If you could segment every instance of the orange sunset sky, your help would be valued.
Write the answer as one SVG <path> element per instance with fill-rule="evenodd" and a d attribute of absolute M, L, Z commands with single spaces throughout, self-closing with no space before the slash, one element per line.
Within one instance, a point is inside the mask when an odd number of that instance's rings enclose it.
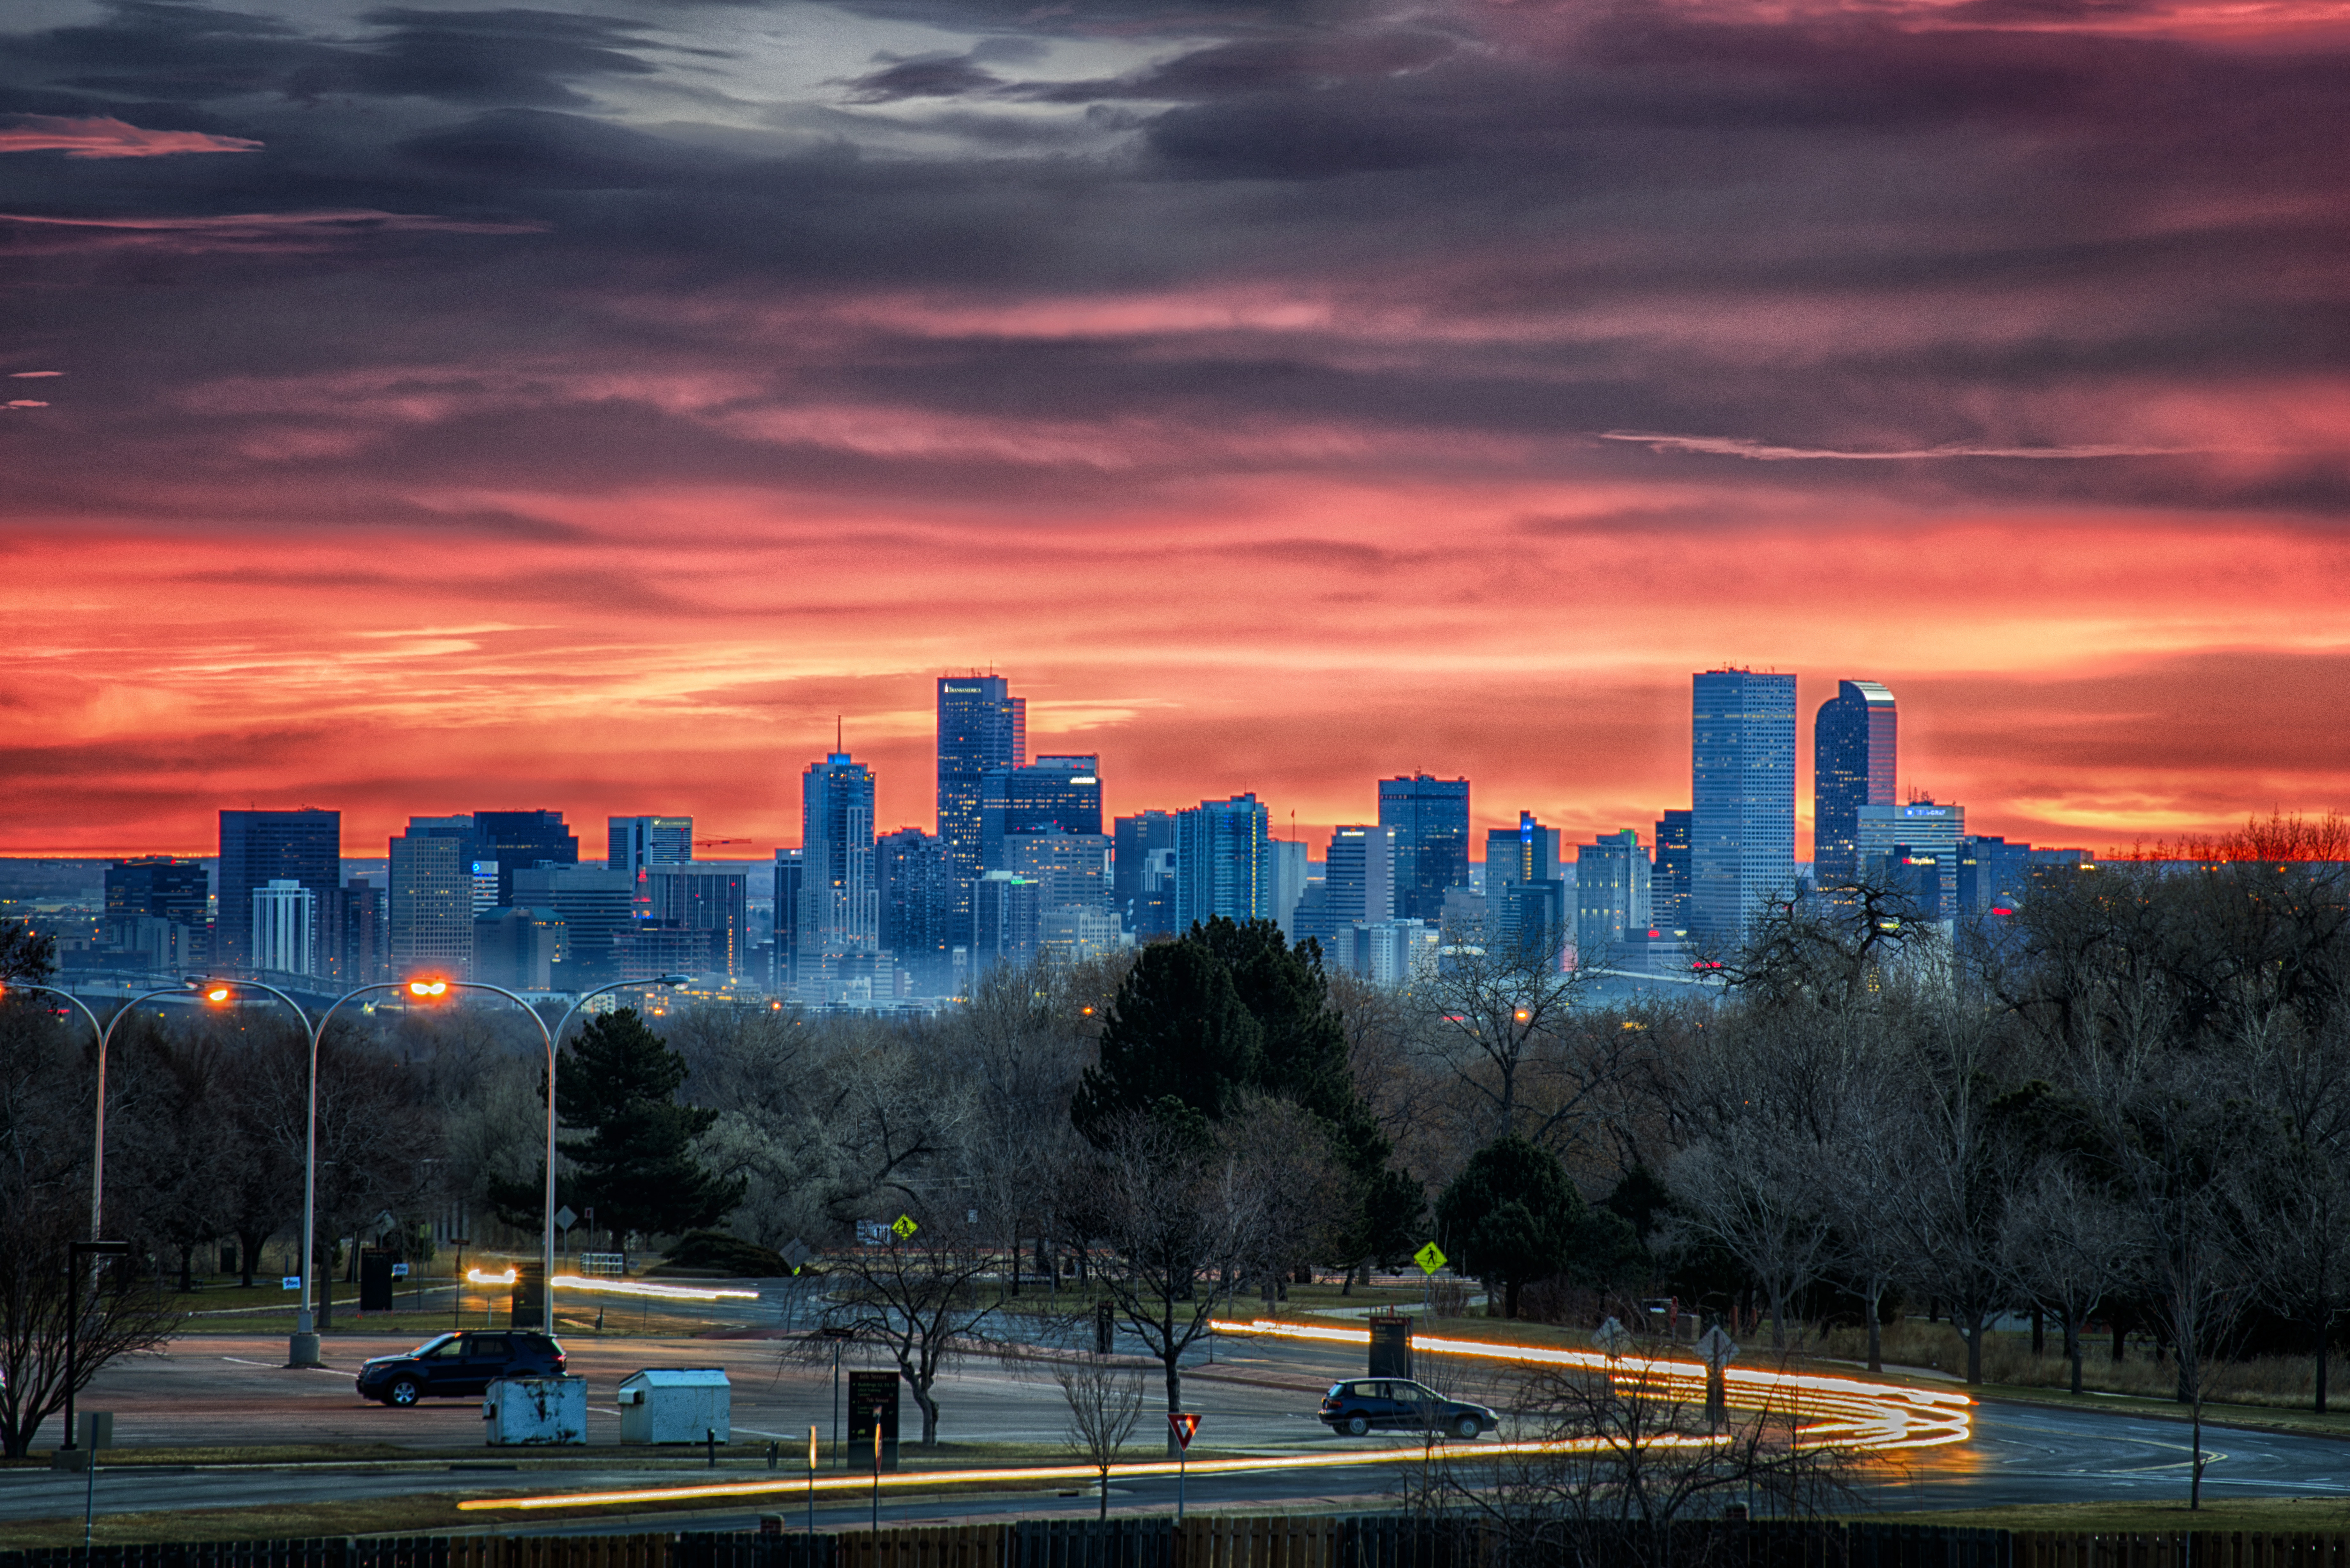
<path fill-rule="evenodd" d="M 1381 774 L 1468 774 L 1481 825 L 1532 810 L 1583 837 L 1688 804 L 1689 672 L 1728 663 L 1800 673 L 1799 815 L 1809 824 L 1810 715 L 1843 676 L 1883 680 L 1902 707 L 1901 784 L 1965 805 L 1972 829 L 2101 849 L 2350 799 L 2350 17 L 2341 6 L 2022 0 L 1863 4 L 1081 4 L 599 5 L 592 11 L 75 3 L 17 11 L 0 37 L 0 602 L 9 628 L 0 854 L 211 853 L 221 806 L 338 806 L 348 855 L 375 856 L 409 814 L 559 806 L 596 855 L 606 813 L 688 812 L 730 857 L 798 841 L 798 772 L 845 732 L 878 773 L 882 826 L 932 823 L 932 678 L 992 666 L 1028 697 L 1031 751 L 1097 751 L 1116 812 L 1252 789 L 1304 834 L 1373 815 Z"/>

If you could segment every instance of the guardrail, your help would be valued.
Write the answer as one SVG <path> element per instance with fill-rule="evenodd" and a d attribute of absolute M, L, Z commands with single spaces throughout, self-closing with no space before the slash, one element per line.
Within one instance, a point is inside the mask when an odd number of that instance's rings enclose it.
<path fill-rule="evenodd" d="M 812 1533 L 667 1532 L 599 1536 L 366 1538 L 144 1544 L 0 1551 L 0 1568 L 2350 1568 L 2350 1532 L 2277 1534 L 2225 1531 L 2149 1532 L 2018 1532 L 1878 1522 L 1702 1521 L 1660 1527 L 1550 1520 L 1508 1528 L 1475 1519 L 1381 1514 L 1353 1516 L 1196 1516 L 1179 1524 L 1168 1517 L 1024 1521 Z"/>

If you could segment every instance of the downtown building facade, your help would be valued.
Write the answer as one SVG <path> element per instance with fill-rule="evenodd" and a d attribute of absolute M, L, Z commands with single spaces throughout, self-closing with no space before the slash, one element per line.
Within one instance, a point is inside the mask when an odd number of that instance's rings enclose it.
<path fill-rule="evenodd" d="M 1692 756 L 1690 861 L 1691 929 L 1716 942 L 1735 944 L 1766 907 L 1794 894 L 1795 676 L 1725 668 L 1692 675 Z"/>
<path fill-rule="evenodd" d="M 1863 809 L 1894 807 L 1897 784 L 1898 711 L 1894 696 L 1881 682 L 1846 680 L 1839 681 L 1837 695 L 1820 705 L 1814 722 L 1814 885 L 1824 889 L 1852 879 L 1860 871 L 1860 821 Z"/>
<path fill-rule="evenodd" d="M 1447 891 L 1470 886 L 1471 789 L 1468 778 L 1442 779 L 1419 774 L 1378 781 L 1378 825 L 1396 830 L 1396 913 L 1400 918 L 1440 923 Z"/>

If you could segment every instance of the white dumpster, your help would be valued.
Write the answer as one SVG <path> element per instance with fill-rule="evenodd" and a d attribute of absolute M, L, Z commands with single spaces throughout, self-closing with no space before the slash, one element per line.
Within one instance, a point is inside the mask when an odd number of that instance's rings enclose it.
<path fill-rule="evenodd" d="M 483 1405 L 486 1440 L 490 1446 L 586 1444 L 587 1380 L 576 1376 L 505 1377 L 488 1384 Z"/>
<path fill-rule="evenodd" d="M 713 1432 L 717 1442 L 730 1441 L 731 1391 L 726 1372 L 719 1368 L 642 1369 L 621 1381 L 617 1397 L 621 1419 L 620 1441 L 625 1444 L 702 1443 Z"/>

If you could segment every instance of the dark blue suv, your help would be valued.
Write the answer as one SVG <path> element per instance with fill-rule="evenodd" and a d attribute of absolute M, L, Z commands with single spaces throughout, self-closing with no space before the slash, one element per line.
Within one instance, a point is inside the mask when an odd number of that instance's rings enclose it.
<path fill-rule="evenodd" d="M 363 1364 L 355 1381 L 360 1396 L 396 1407 L 413 1406 L 420 1398 L 480 1397 L 494 1379 L 508 1376 L 556 1376 L 564 1373 L 567 1357 L 559 1341 L 541 1332 L 500 1330 L 445 1334 L 400 1355 L 372 1358 Z"/>
<path fill-rule="evenodd" d="M 1423 1385 L 1406 1379 L 1382 1378 L 1333 1384 L 1326 1392 L 1317 1417 L 1338 1433 L 1359 1437 L 1375 1429 L 1448 1432 L 1468 1439 L 1498 1427 L 1498 1415 L 1487 1407 L 1448 1399 Z"/>

